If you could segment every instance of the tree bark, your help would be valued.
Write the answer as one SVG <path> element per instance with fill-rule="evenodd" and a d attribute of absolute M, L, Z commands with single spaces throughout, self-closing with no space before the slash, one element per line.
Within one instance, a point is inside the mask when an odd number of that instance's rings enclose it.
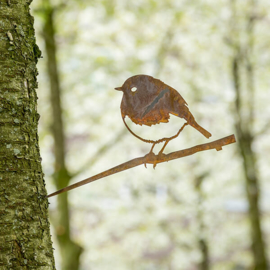
<path fill-rule="evenodd" d="M 0 37 L 0 156 L 0 184 L 1 190 L 0 203 L 0 269 L 55 269 L 52 244 L 48 219 L 48 203 L 41 164 L 37 130 L 39 116 L 37 112 L 37 97 L 36 93 L 37 83 L 36 78 L 37 74 L 36 63 L 41 53 L 35 41 L 35 34 L 33 26 L 33 18 L 30 14 L 29 7 L 31 0 L 10 0 L 0 2 L 0 20 L 1 24 Z"/>
<path fill-rule="evenodd" d="M 55 158 L 54 179 L 57 188 L 60 189 L 68 185 L 71 178 L 65 163 L 65 140 L 62 116 L 61 93 L 57 60 L 57 50 L 55 41 L 54 10 L 49 0 L 45 0 L 44 11 L 45 19 L 43 29 L 43 33 L 47 58 L 47 68 L 50 84 L 50 91 L 52 111 L 53 116 L 52 123 L 52 131 L 54 142 L 54 154 Z M 75 270 L 79 269 L 79 261 L 82 249 L 79 245 L 72 241 L 70 234 L 70 220 L 69 211 L 68 194 L 66 193 L 58 196 L 58 217 L 54 219 L 53 225 L 55 226 L 56 233 L 60 248 L 61 260 L 61 266 L 63 270 Z"/>

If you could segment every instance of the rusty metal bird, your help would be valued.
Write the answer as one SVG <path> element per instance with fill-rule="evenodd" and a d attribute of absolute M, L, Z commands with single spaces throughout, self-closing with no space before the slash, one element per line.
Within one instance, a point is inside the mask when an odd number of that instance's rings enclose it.
<path fill-rule="evenodd" d="M 124 123 L 128 130 L 136 137 L 145 142 L 153 144 L 149 154 L 151 154 L 156 143 L 166 142 L 163 147 L 158 154 L 161 155 L 169 141 L 177 137 L 186 125 L 190 125 L 207 138 L 211 137 L 211 134 L 197 123 L 195 119 L 187 107 L 187 103 L 181 95 L 173 88 L 157 79 L 147 75 L 136 75 L 127 79 L 121 87 L 116 87 L 115 89 L 123 92 L 123 96 L 121 104 L 121 112 Z M 169 122 L 170 114 L 177 116 L 186 120 L 187 121 L 175 135 L 171 137 L 161 139 L 156 141 L 143 139 L 132 131 L 125 122 L 125 117 L 128 116 L 135 124 L 151 126 L 156 124 Z"/>
<path fill-rule="evenodd" d="M 162 153 L 169 141 L 177 137 L 186 125 L 190 125 L 196 129 L 207 138 L 211 137 L 211 134 L 197 123 L 188 108 L 186 102 L 180 94 L 173 88 L 159 80 L 147 75 L 137 75 L 127 79 L 124 83 L 122 87 L 116 87 L 115 89 L 123 92 L 123 96 L 121 104 L 121 112 L 123 121 L 128 130 L 136 137 L 145 142 L 153 144 L 149 153 L 143 157 L 136 158 L 114 167 L 88 178 L 74 184 L 61 189 L 47 196 L 47 197 L 51 197 L 73 189 L 102 178 L 143 164 L 153 164 L 155 169 L 156 164 L 191 155 L 198 152 L 211 149 L 222 150 L 222 147 L 235 142 L 235 136 L 231 135 L 212 142 L 195 146 L 184 150 L 176 151 L 166 155 Z M 162 138 L 156 141 L 144 139 L 134 133 L 128 126 L 125 121 L 125 117 L 128 116 L 136 124 L 150 126 L 164 122 L 165 123 L 169 122 L 170 114 L 183 118 L 187 121 L 179 130 L 175 135 L 168 138 Z M 165 143 L 157 156 L 153 153 L 153 149 L 156 144 L 164 141 Z"/>

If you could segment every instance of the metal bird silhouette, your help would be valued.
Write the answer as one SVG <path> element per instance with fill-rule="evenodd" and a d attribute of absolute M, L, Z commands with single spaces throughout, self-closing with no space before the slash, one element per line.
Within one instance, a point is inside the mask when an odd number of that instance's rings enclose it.
<path fill-rule="evenodd" d="M 152 164 L 156 167 L 156 164 L 180 158 L 194 154 L 198 152 L 211 149 L 222 150 L 222 147 L 235 142 L 235 136 L 231 135 L 209 143 L 199 145 L 186 149 L 170 153 L 166 155 L 162 154 L 164 149 L 169 141 L 177 137 L 186 125 L 190 125 L 196 129 L 207 138 L 211 137 L 211 134 L 197 123 L 188 108 L 186 102 L 180 94 L 176 90 L 159 80 L 147 75 L 137 75 L 127 79 L 124 83 L 122 87 L 116 87 L 115 89 L 123 92 L 123 96 L 121 104 L 121 112 L 124 123 L 129 131 L 136 137 L 145 142 L 153 144 L 149 153 L 145 156 L 133 159 L 88 178 L 59 190 L 47 196 L 47 197 L 51 197 L 76 188 L 94 181 L 125 170 L 133 168 L 142 164 Z M 128 116 L 135 124 L 151 126 L 162 122 L 166 123 L 169 122 L 170 114 L 183 118 L 187 121 L 180 129 L 176 135 L 168 138 L 162 138 L 156 141 L 152 140 L 146 140 L 133 133 L 125 122 L 125 117 Z M 152 152 L 155 144 L 164 142 L 166 142 L 157 156 Z"/>
<path fill-rule="evenodd" d="M 152 153 L 155 144 L 166 141 L 163 147 L 158 154 L 161 155 L 169 141 L 177 137 L 183 129 L 185 125 L 190 125 L 207 138 L 211 137 L 211 134 L 197 123 L 194 117 L 189 110 L 187 106 L 187 103 L 181 95 L 173 88 L 159 80 L 147 75 L 136 75 L 127 79 L 121 87 L 116 87 L 115 89 L 123 92 L 123 96 L 121 104 L 121 112 L 124 123 L 128 130 L 136 137 L 145 142 L 153 144 L 150 153 Z M 169 122 L 170 114 L 177 116 L 186 120 L 187 121 L 182 127 L 176 135 L 168 138 L 162 138 L 156 141 L 144 139 L 134 133 L 128 126 L 125 121 L 125 117 L 128 116 L 135 124 L 151 126 L 156 124 Z"/>

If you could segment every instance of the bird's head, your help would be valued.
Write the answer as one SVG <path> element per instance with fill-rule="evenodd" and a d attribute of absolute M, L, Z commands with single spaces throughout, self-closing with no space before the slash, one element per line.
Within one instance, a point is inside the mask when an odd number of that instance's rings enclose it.
<path fill-rule="evenodd" d="M 127 79 L 121 87 L 116 87 L 115 90 L 122 91 L 123 91 L 124 94 L 131 95 L 135 95 L 138 90 L 141 89 L 147 88 L 147 86 L 152 78 L 151 76 L 145 75 L 136 75 Z"/>

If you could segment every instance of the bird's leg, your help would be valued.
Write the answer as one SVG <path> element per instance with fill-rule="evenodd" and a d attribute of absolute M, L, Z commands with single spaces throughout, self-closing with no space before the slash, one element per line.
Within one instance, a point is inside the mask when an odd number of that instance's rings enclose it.
<path fill-rule="evenodd" d="M 149 153 L 149 154 L 152 153 L 153 153 L 154 145 L 155 147 L 156 143 L 153 143 L 153 144 Z"/>
<path fill-rule="evenodd" d="M 170 140 L 169 138 L 168 141 L 167 139 L 163 146 L 161 150 L 160 150 L 158 154 L 158 158 L 162 158 L 162 155 L 164 155 L 163 152 L 166 146 Z M 153 166 L 154 170 L 155 168 L 157 164 L 158 163 L 154 163 Z"/>
<path fill-rule="evenodd" d="M 150 151 L 146 156 L 148 160 L 151 160 L 153 157 L 154 156 L 156 155 L 153 153 L 154 145 L 155 147 L 156 143 L 153 143 L 153 144 Z M 146 163 L 144 163 L 145 167 L 146 168 L 147 168 Z"/>
<path fill-rule="evenodd" d="M 162 154 L 166 146 L 170 140 L 166 140 L 166 141 L 163 146 L 161 150 L 159 151 L 158 156 Z"/>

